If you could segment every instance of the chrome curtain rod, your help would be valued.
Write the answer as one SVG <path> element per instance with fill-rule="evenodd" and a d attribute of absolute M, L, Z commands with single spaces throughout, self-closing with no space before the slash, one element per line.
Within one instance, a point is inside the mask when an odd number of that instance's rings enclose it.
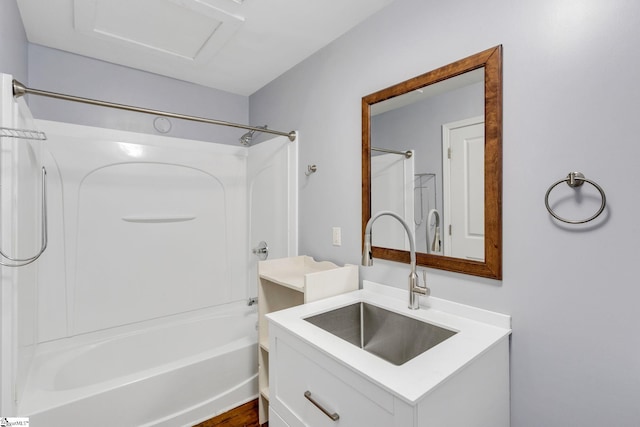
<path fill-rule="evenodd" d="M 405 151 L 399 151 L 382 148 L 371 147 L 371 150 L 374 151 L 389 153 L 393 154 L 397 154 L 405 156 L 407 159 L 412 157 L 413 153 L 409 150 Z"/>
<path fill-rule="evenodd" d="M 76 102 L 105 107 L 166 117 L 186 120 L 218 125 L 239 128 L 288 137 L 289 141 L 294 141 L 296 137 L 295 131 L 287 132 L 283 132 L 279 131 L 218 120 L 163 111 L 138 107 L 86 98 L 29 88 L 14 79 L 13 82 L 13 93 L 14 97 L 18 97 L 29 94 Z"/>

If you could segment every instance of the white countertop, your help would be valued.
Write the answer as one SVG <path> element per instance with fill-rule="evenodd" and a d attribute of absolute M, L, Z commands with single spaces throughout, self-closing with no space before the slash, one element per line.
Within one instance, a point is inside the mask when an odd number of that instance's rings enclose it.
<path fill-rule="evenodd" d="M 447 378 L 454 374 L 501 340 L 507 339 L 510 333 L 510 316 L 431 297 L 420 300 L 424 303 L 419 310 L 407 309 L 408 296 L 406 291 L 367 281 L 363 281 L 363 289 L 268 314 L 267 318 L 344 365 L 362 375 L 410 404 L 414 404 Z M 402 365 L 396 366 L 304 320 L 308 317 L 361 301 L 417 319 L 456 331 L 455 335 Z"/>

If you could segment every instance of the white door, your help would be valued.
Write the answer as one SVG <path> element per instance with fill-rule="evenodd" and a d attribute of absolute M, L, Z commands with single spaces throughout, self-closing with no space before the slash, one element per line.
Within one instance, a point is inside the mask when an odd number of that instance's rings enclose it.
<path fill-rule="evenodd" d="M 443 187 L 445 211 L 445 242 L 444 247 L 446 256 L 484 261 L 484 117 L 477 117 L 443 125 Z"/>
<path fill-rule="evenodd" d="M 262 241 L 266 242 L 268 249 L 268 259 L 296 256 L 298 251 L 298 237 L 297 196 L 298 190 L 297 175 L 298 163 L 297 154 L 298 138 L 292 143 L 287 137 L 279 136 L 249 148 L 247 175 L 249 214 L 249 238 L 247 255 L 249 271 L 248 296 L 257 296 L 257 268 L 258 256 L 252 252 Z"/>
<path fill-rule="evenodd" d="M 403 155 L 393 154 L 384 154 L 371 157 L 371 215 L 381 211 L 391 211 L 403 217 L 410 227 L 414 227 L 414 156 L 407 158 Z M 373 246 L 406 250 L 410 248 L 404 227 L 394 219 L 384 215 L 375 222 L 372 232 L 372 242 Z"/>

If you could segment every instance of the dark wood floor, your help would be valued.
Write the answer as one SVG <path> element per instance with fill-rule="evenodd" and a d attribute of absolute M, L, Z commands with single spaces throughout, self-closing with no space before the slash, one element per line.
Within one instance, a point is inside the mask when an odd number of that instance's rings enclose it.
<path fill-rule="evenodd" d="M 219 426 L 230 427 L 261 427 L 258 423 L 258 400 L 256 399 L 211 419 L 203 422 L 193 427 L 215 427 Z M 262 427 L 267 427 L 269 423 L 265 423 Z"/>

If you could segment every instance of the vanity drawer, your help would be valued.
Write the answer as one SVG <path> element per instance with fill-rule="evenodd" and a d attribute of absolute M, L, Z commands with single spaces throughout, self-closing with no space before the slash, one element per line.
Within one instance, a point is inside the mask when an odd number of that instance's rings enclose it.
<path fill-rule="evenodd" d="M 271 405 L 269 408 L 269 427 L 289 427 L 289 426 L 279 415 L 273 408 Z"/>
<path fill-rule="evenodd" d="M 275 378 L 272 382 L 271 394 L 273 407 L 290 427 L 305 426 L 321 427 L 354 426 L 382 426 L 386 427 L 394 425 L 393 405 L 394 401 L 392 396 L 360 378 L 350 378 L 347 372 L 346 368 L 329 371 L 314 360 L 313 353 L 310 358 L 282 340 L 277 340 L 276 350 L 277 356 L 272 359 L 271 371 Z M 336 413 L 339 417 L 336 421 L 329 416 Z M 319 407 L 325 408 L 326 415 Z M 345 375 L 349 378 L 344 378 L 339 375 Z"/>

